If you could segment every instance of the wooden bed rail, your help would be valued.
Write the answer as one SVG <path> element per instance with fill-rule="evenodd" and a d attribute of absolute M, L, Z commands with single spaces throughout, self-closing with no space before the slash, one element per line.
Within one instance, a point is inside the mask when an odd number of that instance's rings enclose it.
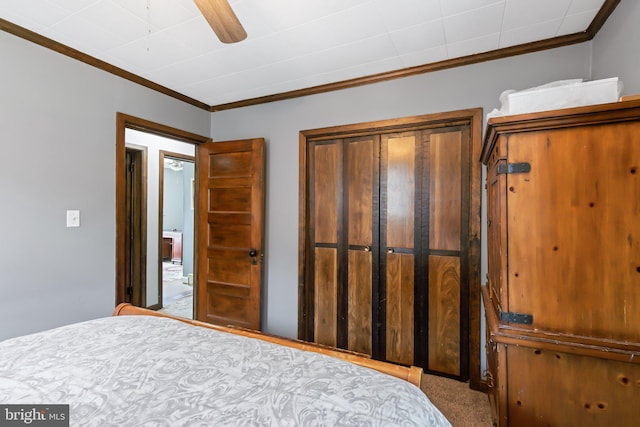
<path fill-rule="evenodd" d="M 193 325 L 230 333 L 247 337 L 259 339 L 285 346 L 318 353 L 341 359 L 355 364 L 377 370 L 383 373 L 400 378 L 420 387 L 422 378 L 423 369 L 415 366 L 406 367 L 386 362 L 374 360 L 354 352 L 331 348 L 307 342 L 265 334 L 255 331 L 245 329 L 215 325 L 195 320 L 178 317 L 155 311 L 134 306 L 127 303 L 122 303 L 117 306 L 113 313 L 114 316 L 129 315 L 146 315 L 160 317 L 167 317 Z"/>

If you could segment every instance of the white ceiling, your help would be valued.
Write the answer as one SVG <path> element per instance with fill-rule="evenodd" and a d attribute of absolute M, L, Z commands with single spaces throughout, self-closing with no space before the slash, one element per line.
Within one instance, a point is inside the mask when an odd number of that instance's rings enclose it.
<path fill-rule="evenodd" d="M 586 30 L 605 0 L 230 0 L 231 5 L 248 34 L 247 40 L 227 46 L 218 40 L 192 0 L 0 0 L 0 17 L 6 20 L 207 104 L 216 105 L 301 89 L 464 56 Z"/>

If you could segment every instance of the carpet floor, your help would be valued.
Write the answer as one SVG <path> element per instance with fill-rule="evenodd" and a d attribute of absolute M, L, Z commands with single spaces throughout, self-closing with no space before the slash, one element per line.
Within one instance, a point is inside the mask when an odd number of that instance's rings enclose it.
<path fill-rule="evenodd" d="M 432 375 L 424 374 L 422 380 L 422 384 L 421 388 L 432 402 L 445 416 L 449 420 L 453 427 L 485 427 L 492 426 L 491 411 L 487 394 L 470 389 L 468 383 L 462 382 L 447 378 Z"/>

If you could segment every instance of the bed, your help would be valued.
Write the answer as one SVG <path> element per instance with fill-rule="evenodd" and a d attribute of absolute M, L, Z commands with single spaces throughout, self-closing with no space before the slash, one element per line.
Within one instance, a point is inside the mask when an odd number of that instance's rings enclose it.
<path fill-rule="evenodd" d="M 112 316 L 83 322 L 0 342 L 0 405 L 69 404 L 70 424 L 86 426 L 320 426 L 450 426 L 448 422 L 416 385 L 420 382 L 421 368 L 402 367 L 372 360 L 353 353 L 337 351 L 293 340 L 263 335 L 254 331 L 214 326 L 184 319 L 175 318 L 121 303 Z"/>

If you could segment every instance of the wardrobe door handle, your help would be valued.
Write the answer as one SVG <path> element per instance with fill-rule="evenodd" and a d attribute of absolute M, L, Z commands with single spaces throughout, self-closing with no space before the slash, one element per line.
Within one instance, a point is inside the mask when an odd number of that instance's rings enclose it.
<path fill-rule="evenodd" d="M 371 250 L 371 246 L 365 246 L 364 249 L 365 252 L 370 252 Z"/>
<path fill-rule="evenodd" d="M 390 248 L 392 247 L 388 248 L 387 249 L 387 253 L 391 254 L 395 252 L 394 249 L 395 248 Z"/>

